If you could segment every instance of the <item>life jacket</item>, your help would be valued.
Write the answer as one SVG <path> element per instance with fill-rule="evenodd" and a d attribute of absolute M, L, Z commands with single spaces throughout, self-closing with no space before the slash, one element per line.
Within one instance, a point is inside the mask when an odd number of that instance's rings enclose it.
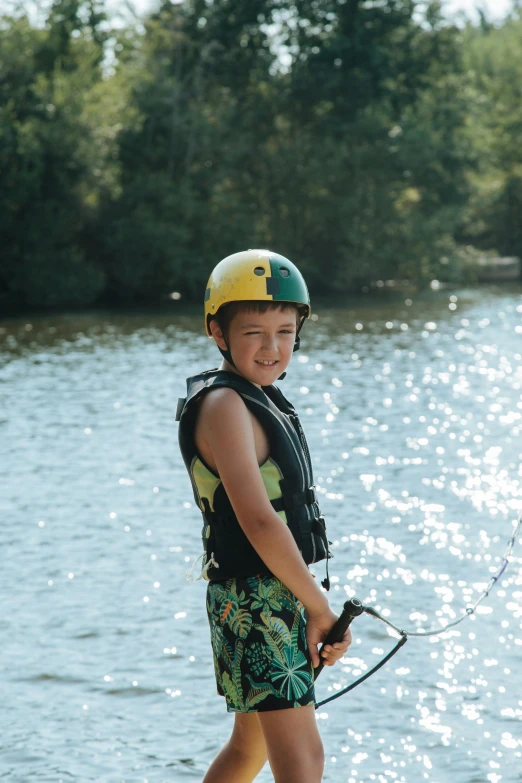
<path fill-rule="evenodd" d="M 311 564 L 327 558 L 326 579 L 321 583 L 329 591 L 328 559 L 333 556 L 329 550 L 325 522 L 319 508 L 317 495 L 314 487 L 311 460 L 305 436 L 295 409 L 276 386 L 271 385 L 260 388 L 238 374 L 229 371 L 208 370 L 187 379 L 187 397 L 179 399 L 176 418 L 179 423 L 179 446 L 192 483 L 195 500 L 203 515 L 204 523 L 202 531 L 204 554 L 203 577 L 212 582 L 238 576 L 249 576 L 259 573 L 271 573 L 248 539 L 238 521 L 220 478 L 205 462 L 197 450 L 194 436 L 199 400 L 212 389 L 226 387 L 235 390 L 259 421 L 269 440 L 270 456 L 260 469 L 271 504 L 280 517 L 286 522 L 306 563 Z"/>

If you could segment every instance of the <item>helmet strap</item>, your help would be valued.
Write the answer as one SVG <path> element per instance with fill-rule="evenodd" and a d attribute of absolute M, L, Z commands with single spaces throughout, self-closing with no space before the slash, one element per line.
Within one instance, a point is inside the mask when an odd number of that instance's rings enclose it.
<path fill-rule="evenodd" d="M 236 367 L 236 366 L 232 358 L 232 356 L 226 340 L 223 335 L 223 338 L 227 347 L 227 349 L 225 350 L 218 346 L 217 346 L 220 352 L 225 359 L 231 366 Z"/>
<path fill-rule="evenodd" d="M 306 319 L 306 316 L 302 316 L 299 326 L 297 330 L 293 350 L 294 353 L 300 349 L 300 338 L 299 334 L 301 330 Z M 278 378 L 278 380 L 283 380 L 286 376 L 286 370 Z"/>
<path fill-rule="evenodd" d="M 293 352 L 295 352 L 300 349 L 300 337 L 299 335 L 302 328 L 306 319 L 306 316 L 302 316 L 299 326 L 296 333 L 295 344 L 294 342 Z"/>

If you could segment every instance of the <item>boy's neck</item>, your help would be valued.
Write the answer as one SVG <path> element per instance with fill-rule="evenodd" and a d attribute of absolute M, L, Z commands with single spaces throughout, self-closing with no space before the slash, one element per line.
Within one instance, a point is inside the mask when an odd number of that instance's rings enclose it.
<path fill-rule="evenodd" d="M 224 359 L 223 359 L 218 369 L 221 371 L 225 371 L 232 372 L 240 376 L 245 378 L 245 376 L 243 375 L 234 367 Z M 261 385 L 257 384 L 249 380 L 251 379 L 246 378 L 249 382 L 256 386 L 257 388 L 262 389 Z"/>

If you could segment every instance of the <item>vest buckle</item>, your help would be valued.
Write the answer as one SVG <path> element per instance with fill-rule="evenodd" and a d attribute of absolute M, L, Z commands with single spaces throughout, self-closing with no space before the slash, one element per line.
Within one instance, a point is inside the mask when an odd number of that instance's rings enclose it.
<path fill-rule="evenodd" d="M 317 503 L 317 495 L 314 484 L 308 488 L 307 489 L 305 494 L 306 498 L 305 502 L 306 502 L 307 505 L 312 505 L 313 503 Z"/>

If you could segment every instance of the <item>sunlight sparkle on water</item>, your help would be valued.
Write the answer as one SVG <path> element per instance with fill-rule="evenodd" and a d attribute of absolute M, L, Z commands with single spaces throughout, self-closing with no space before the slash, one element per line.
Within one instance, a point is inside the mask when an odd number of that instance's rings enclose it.
<path fill-rule="evenodd" d="M 55 325 L 5 326 L 4 343 L 14 360 L 7 366 L 16 395 L 6 418 L 5 463 L 17 468 L 12 486 L 13 541 L 26 523 L 24 542 L 39 584 L 54 589 L 34 591 L 35 579 L 20 583 L 20 619 L 27 619 L 27 649 L 39 652 L 25 663 L 34 677 L 29 686 L 44 701 L 49 684 L 72 664 L 87 683 L 93 674 L 84 665 L 97 654 L 111 672 L 117 651 L 117 679 L 135 687 L 115 689 L 111 674 L 102 675 L 120 723 L 100 727 L 127 749 L 111 770 L 112 757 L 98 744 L 106 775 L 131 778 L 142 762 L 138 749 L 145 730 L 163 766 L 173 761 L 155 710 L 150 708 L 149 692 L 163 693 L 191 757 L 204 768 L 217 741 L 226 740 L 222 701 L 208 697 L 209 724 L 201 722 L 194 676 L 214 690 L 203 582 L 189 586 L 183 581 L 187 567 L 199 554 L 200 515 L 176 449 L 171 400 L 184 394 L 184 368 L 214 366 L 215 357 L 201 334 L 200 316 L 132 323 L 105 315 L 91 327 L 83 323 L 64 339 L 74 319 Z M 433 301 L 421 297 L 337 311 L 326 309 L 302 338 L 307 351 L 296 354 L 282 389 L 304 417 L 318 491 L 335 557 L 330 564 L 332 608 L 337 611 L 347 597 L 357 596 L 401 628 L 428 629 L 463 615 L 498 570 L 513 520 L 521 506 L 522 356 L 522 300 L 517 288 L 494 294 L 444 288 L 441 283 Z M 437 781 L 506 783 L 520 775 L 522 700 L 515 687 L 522 646 L 522 549 L 516 544 L 507 569 L 475 617 L 435 638 L 409 640 L 407 645 L 369 681 L 318 714 L 332 783 Z M 316 693 L 333 695 L 375 664 L 394 644 L 398 634 L 364 615 L 352 624 L 353 644 L 336 668 L 324 672 Z M 65 743 L 76 741 L 68 716 L 67 688 L 56 687 L 53 705 Z M 52 462 L 60 482 L 33 481 L 41 467 L 38 449 L 46 449 L 53 437 Z M 55 663 L 47 625 L 64 621 L 69 657 L 58 653 Z M 52 393 L 57 395 L 69 428 L 55 428 Z M 28 476 L 33 483 L 35 516 L 26 521 Z M 82 716 L 101 715 L 94 688 Z M 74 352 L 74 370 L 66 360 L 75 341 L 78 349 L 88 342 L 96 352 Z M 21 440 L 28 445 L 21 462 L 9 445 Z M 68 762 L 51 743 L 55 768 Z M 309 567 L 322 580 L 324 562 Z M 5 576 L 12 585 L 14 572 L 6 559 Z M 136 687 L 144 671 L 151 687 Z M 24 334 L 45 344 L 30 348 Z M 165 355 L 165 338 L 172 342 L 172 355 Z M 92 388 L 101 370 L 105 383 Z M 14 402 L 24 399 L 23 417 Z M 86 727 L 86 742 L 97 742 Z M 138 723 L 135 699 L 141 699 Z M 26 430 L 25 419 L 38 425 Z"/>

